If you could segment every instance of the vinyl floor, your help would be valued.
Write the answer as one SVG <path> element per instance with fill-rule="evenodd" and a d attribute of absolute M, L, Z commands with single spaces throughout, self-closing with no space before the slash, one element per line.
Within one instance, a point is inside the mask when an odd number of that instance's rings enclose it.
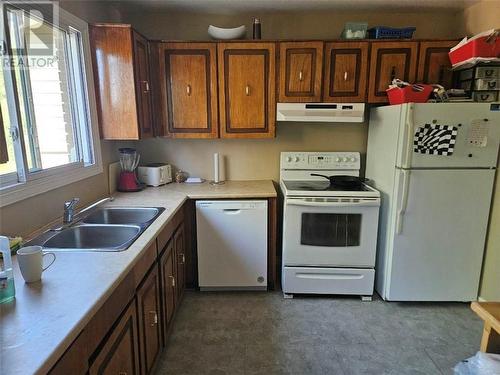
<path fill-rule="evenodd" d="M 156 375 L 205 374 L 215 375 L 262 374 L 334 374 L 345 375 L 368 374 L 453 374 L 452 367 L 462 360 L 475 354 L 479 347 L 482 330 L 482 322 L 465 303 L 404 303 L 386 302 L 377 297 L 371 302 L 362 302 L 358 297 L 296 297 L 292 300 L 283 298 L 281 292 L 237 292 L 211 293 L 187 291 L 177 314 L 166 348 L 161 354 L 156 367 Z"/>

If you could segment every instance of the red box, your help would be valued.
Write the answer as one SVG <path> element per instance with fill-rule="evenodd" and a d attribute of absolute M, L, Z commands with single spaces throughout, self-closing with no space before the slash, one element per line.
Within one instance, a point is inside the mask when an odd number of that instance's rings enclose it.
<path fill-rule="evenodd" d="M 462 46 L 454 50 L 449 52 L 450 63 L 451 62 L 453 66 L 462 62 L 476 57 L 491 58 L 496 58 L 500 57 L 500 37 L 492 37 L 494 38 L 493 42 L 487 43 L 488 36 L 484 36 L 469 41 Z"/>
<path fill-rule="evenodd" d="M 426 103 L 433 89 L 432 85 L 419 84 L 419 86 L 423 87 L 422 91 L 415 90 L 417 89 L 411 85 L 403 88 L 397 87 L 391 88 L 386 90 L 387 95 L 389 99 L 389 104 L 394 105 L 412 102 L 415 103 Z"/>

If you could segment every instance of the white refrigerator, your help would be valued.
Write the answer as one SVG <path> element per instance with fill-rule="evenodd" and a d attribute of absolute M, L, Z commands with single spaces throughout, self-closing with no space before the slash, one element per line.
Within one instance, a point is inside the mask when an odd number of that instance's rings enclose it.
<path fill-rule="evenodd" d="M 376 268 L 376 291 L 387 301 L 469 301 L 477 299 L 494 181 L 498 157 L 500 130 L 500 117 L 499 104 L 484 103 L 452 103 L 418 104 L 410 103 L 401 105 L 372 108 L 370 115 L 367 153 L 366 176 L 373 181 L 373 186 L 382 192 L 382 203 L 380 213 Z"/>

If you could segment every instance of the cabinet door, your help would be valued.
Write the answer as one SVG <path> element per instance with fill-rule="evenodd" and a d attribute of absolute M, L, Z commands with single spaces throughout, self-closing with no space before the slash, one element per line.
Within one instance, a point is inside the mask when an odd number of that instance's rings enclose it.
<path fill-rule="evenodd" d="M 216 53 L 216 43 L 159 43 L 159 68 L 161 111 L 166 135 L 178 138 L 218 138 L 217 82 Z"/>
<path fill-rule="evenodd" d="M 326 43 L 325 48 L 325 77 L 323 87 L 323 97 L 325 102 L 364 102 L 366 95 L 366 88 L 368 64 L 368 42 L 340 42 L 336 43 Z"/>
<path fill-rule="evenodd" d="M 440 84 L 448 89 L 452 87 L 452 68 L 448 53 L 451 47 L 455 46 L 459 42 L 455 41 L 430 41 L 420 43 L 419 61 L 418 65 L 417 82 L 433 84 L 436 83 Z"/>
<path fill-rule="evenodd" d="M 97 109 L 102 138 L 112 140 L 136 140 L 140 138 L 137 110 L 136 92 L 135 91 L 132 42 L 132 30 L 130 25 L 93 25 L 89 28 L 92 57 L 93 61 L 93 69 L 96 95 Z"/>
<path fill-rule="evenodd" d="M 137 291 L 137 305 L 139 324 L 139 337 L 141 352 L 141 363 L 142 373 L 146 374 L 150 372 L 159 351 L 161 341 L 160 320 L 160 286 L 158 270 L 156 267 L 153 267 L 149 274 L 143 282 Z"/>
<path fill-rule="evenodd" d="M 321 91 L 323 56 L 323 42 L 284 42 L 280 43 L 279 88 L 279 102 L 317 102 L 321 101 Z"/>
<path fill-rule="evenodd" d="M 275 95 L 275 62 L 276 56 L 274 43 L 218 43 L 219 94 L 220 116 L 221 135 L 225 138 L 269 138 L 275 136 L 275 114 L 276 110 Z"/>
<path fill-rule="evenodd" d="M 134 30 L 133 33 L 134 63 L 135 75 L 135 84 L 137 107 L 137 113 L 140 131 L 140 137 L 144 138 L 153 137 L 152 105 L 152 101 L 150 87 L 150 79 L 148 41 Z"/>
<path fill-rule="evenodd" d="M 162 289 L 162 314 L 164 338 L 165 337 L 174 313 L 176 301 L 176 284 L 174 256 L 174 242 L 172 239 L 168 244 L 163 254 L 160 259 L 160 270 Z"/>
<path fill-rule="evenodd" d="M 134 300 L 124 313 L 99 352 L 89 370 L 89 375 L 115 375 L 117 374 L 138 375 L 140 371 L 139 364 L 139 349 L 137 329 L 137 313 Z"/>
<path fill-rule="evenodd" d="M 416 76 L 416 69 L 418 42 L 399 41 L 397 42 L 373 42 L 371 45 L 370 74 L 368 100 L 369 103 L 386 103 L 388 100 L 386 94 L 386 89 L 395 77 L 407 82 L 414 83 Z"/>
<path fill-rule="evenodd" d="M 176 262 L 177 263 L 176 268 L 177 275 L 176 279 L 177 283 L 176 289 L 177 297 L 177 301 L 180 302 L 182 298 L 184 292 L 185 286 L 185 249 L 185 235 L 184 226 L 183 224 L 178 228 L 174 237 L 175 246 Z"/>

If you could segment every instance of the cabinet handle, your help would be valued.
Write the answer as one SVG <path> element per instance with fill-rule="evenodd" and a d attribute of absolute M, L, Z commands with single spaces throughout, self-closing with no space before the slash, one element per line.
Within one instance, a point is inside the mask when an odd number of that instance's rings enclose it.
<path fill-rule="evenodd" d="M 174 287 L 175 287 L 175 280 L 174 276 L 169 276 L 169 278 L 171 281 L 171 286 Z"/>
<path fill-rule="evenodd" d="M 182 264 L 186 263 L 185 262 L 185 256 L 184 254 L 180 254 L 180 257 L 181 259 L 179 263 Z"/>
<path fill-rule="evenodd" d="M 348 77 L 348 73 L 346 70 L 344 73 L 344 81 L 347 81 Z"/>
<path fill-rule="evenodd" d="M 394 65 L 391 70 L 391 80 L 390 78 L 391 84 L 392 82 L 396 77 L 396 68 Z"/>
<path fill-rule="evenodd" d="M 303 74 L 302 70 L 300 71 L 299 72 L 299 81 L 303 81 Z"/>
<path fill-rule="evenodd" d="M 150 316 L 152 317 L 150 325 L 151 326 L 153 327 L 158 324 L 158 316 L 156 311 L 149 311 Z"/>
<path fill-rule="evenodd" d="M 143 92 L 146 93 L 148 93 L 150 90 L 149 86 L 149 82 L 147 81 L 142 81 L 144 88 Z"/>
<path fill-rule="evenodd" d="M 496 87 L 496 83 L 498 82 L 495 81 L 491 81 L 487 83 L 488 87 L 488 88 L 492 89 Z"/>
<path fill-rule="evenodd" d="M 247 85 L 246 84 L 245 91 L 246 96 L 249 96 L 250 94 L 250 87 L 251 86 Z"/>
<path fill-rule="evenodd" d="M 189 83 L 186 88 L 186 92 L 188 96 L 191 96 L 191 92 L 192 90 L 191 91 L 191 86 Z"/>
<path fill-rule="evenodd" d="M 485 70 L 485 75 L 486 77 L 490 77 L 492 76 L 494 71 L 491 69 L 487 69 L 489 70 Z"/>

